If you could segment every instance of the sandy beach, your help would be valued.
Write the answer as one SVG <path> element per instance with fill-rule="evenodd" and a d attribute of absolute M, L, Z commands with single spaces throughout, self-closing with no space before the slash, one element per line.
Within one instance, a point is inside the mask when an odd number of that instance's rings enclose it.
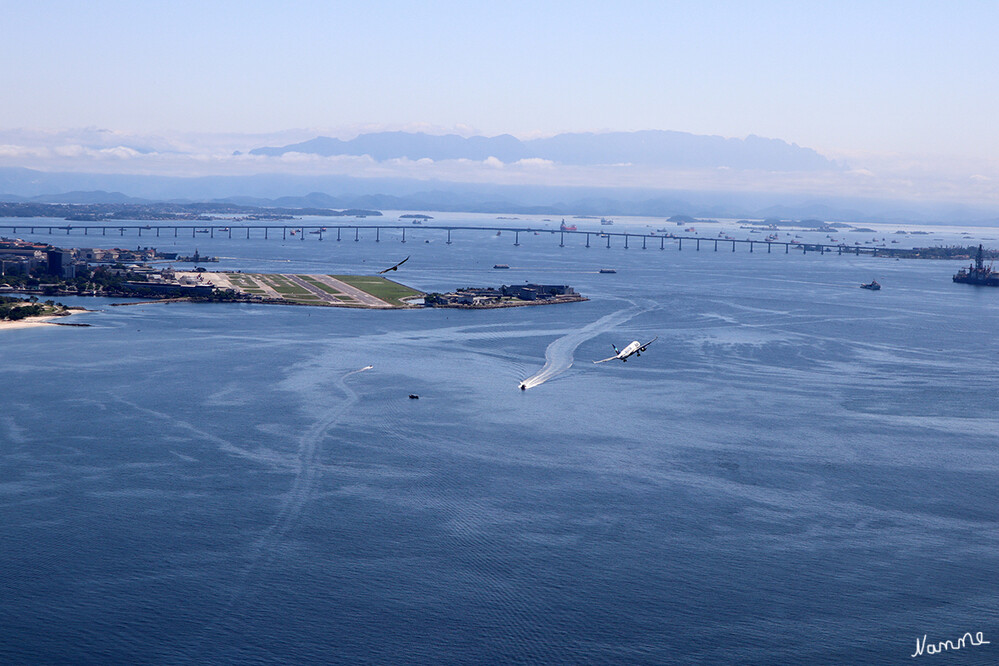
<path fill-rule="evenodd" d="M 12 321 L 4 320 L 0 320 L 0 330 L 7 330 L 56 325 L 56 321 L 64 318 L 69 315 L 88 311 L 83 309 L 69 309 L 65 315 L 50 315 L 35 317 L 29 317 L 24 319 Z"/>

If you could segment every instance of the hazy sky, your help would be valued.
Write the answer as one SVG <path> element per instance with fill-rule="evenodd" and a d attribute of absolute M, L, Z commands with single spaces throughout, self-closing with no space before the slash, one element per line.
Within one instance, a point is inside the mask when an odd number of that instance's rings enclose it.
<path fill-rule="evenodd" d="M 522 136 L 563 131 L 663 129 L 738 137 L 754 134 L 788 140 L 827 153 L 852 151 L 930 153 L 989 158 L 999 143 L 999 127 L 994 118 L 999 105 L 999 2 L 661 2 L 457 2 L 209 1 L 5 1 L 3 10 L 0 129 L 94 127 L 147 132 L 186 131 L 267 132 L 291 128 L 333 128 L 363 124 L 398 126 L 420 122 L 442 127 L 467 127 L 489 135 L 507 132 Z"/>

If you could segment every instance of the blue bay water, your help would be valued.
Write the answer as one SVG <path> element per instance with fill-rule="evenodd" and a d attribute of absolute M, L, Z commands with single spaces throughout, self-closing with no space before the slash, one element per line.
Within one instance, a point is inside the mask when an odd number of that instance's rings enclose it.
<path fill-rule="evenodd" d="M 101 298 L 74 301 L 98 311 L 73 317 L 91 328 L 53 327 L 0 331 L 0 663 L 895 663 L 911 659 L 915 638 L 956 639 L 969 630 L 999 640 L 999 537 L 996 508 L 999 504 L 999 292 L 952 284 L 955 263 L 702 249 L 581 248 L 582 239 L 522 232 L 518 248 L 509 233 L 464 232 L 445 246 L 441 232 L 413 229 L 404 246 L 391 234 L 354 241 L 126 238 L 117 244 L 220 255 L 216 269 L 369 274 L 412 254 L 396 279 L 426 291 L 527 281 L 572 284 L 589 302 L 487 311 L 375 311 L 234 304 L 149 304 L 112 307 Z M 660 337 L 639 359 L 593 366 L 617 344 Z M 995 663 L 999 641 L 956 654 L 962 663 Z M 543 371 L 542 383 L 520 392 L 518 383 Z M 874 277 L 885 286 L 879 293 L 857 289 Z M 75 246 L 114 244 L 71 236 Z"/>

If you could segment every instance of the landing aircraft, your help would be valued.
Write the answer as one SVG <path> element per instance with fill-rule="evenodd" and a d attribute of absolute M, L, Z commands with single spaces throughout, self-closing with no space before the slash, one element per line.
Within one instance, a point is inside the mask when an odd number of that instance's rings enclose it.
<path fill-rule="evenodd" d="M 390 271 L 397 271 L 398 267 L 407 261 L 411 257 L 407 255 L 407 257 L 393 266 L 384 270 L 378 272 L 378 274 L 382 274 L 386 273 Z"/>
<path fill-rule="evenodd" d="M 616 346 L 612 345 L 617 355 L 593 362 L 596 363 L 601 363 L 612 360 L 620 360 L 625 363 L 631 355 L 641 356 L 641 352 L 646 351 L 647 347 L 658 339 L 658 335 L 647 343 L 641 344 L 637 340 L 630 343 L 623 350 L 618 350 Z"/>

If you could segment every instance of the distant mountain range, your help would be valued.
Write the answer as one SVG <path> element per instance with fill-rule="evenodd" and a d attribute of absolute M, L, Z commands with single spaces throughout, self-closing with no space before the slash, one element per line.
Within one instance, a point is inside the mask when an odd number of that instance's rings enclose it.
<path fill-rule="evenodd" d="M 77 204 L 218 203 L 278 208 L 367 209 L 401 211 L 442 211 L 499 214 L 586 215 L 600 216 L 631 215 L 667 218 L 677 214 L 701 218 L 796 219 L 853 222 L 925 222 L 970 223 L 986 226 L 999 225 L 996 209 L 949 204 L 765 192 L 737 192 L 635 188 L 510 185 L 432 181 L 398 178 L 364 178 L 278 174 L 231 176 L 181 177 L 79 173 L 52 173 L 19 168 L 0 168 L 0 201 Z"/>
<path fill-rule="evenodd" d="M 672 131 L 648 130 L 633 132 L 588 133 L 567 133 L 545 138 L 522 141 L 508 134 L 491 137 L 475 136 L 467 138 L 452 134 L 443 136 L 405 132 L 384 132 L 364 134 L 347 141 L 326 137 L 318 137 L 304 142 L 277 147 L 259 147 L 248 152 L 253 155 L 280 156 L 290 152 L 328 156 L 368 156 L 379 161 L 402 158 L 413 160 L 429 158 L 436 161 L 464 159 L 482 161 L 491 157 L 508 164 L 527 159 L 543 159 L 560 164 L 585 166 L 623 164 L 677 168 L 710 168 L 757 169 L 771 171 L 809 171 L 837 169 L 842 167 L 813 150 L 780 140 L 751 136 L 741 139 L 699 135 Z"/>

